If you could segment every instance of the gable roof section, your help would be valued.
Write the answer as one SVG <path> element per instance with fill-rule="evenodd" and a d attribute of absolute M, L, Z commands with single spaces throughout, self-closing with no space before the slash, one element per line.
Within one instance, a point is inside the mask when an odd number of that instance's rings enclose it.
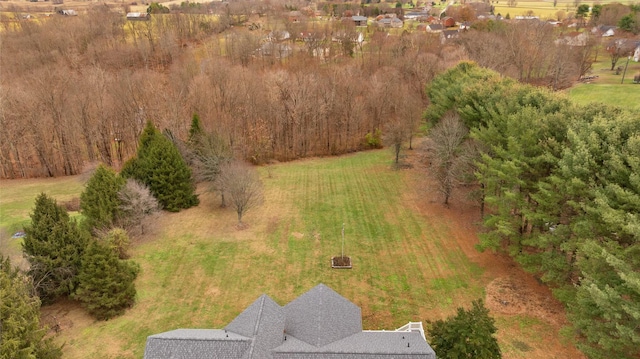
<path fill-rule="evenodd" d="M 218 329 L 178 329 L 150 336 L 147 339 L 144 358 L 164 359 L 177 358 L 187 359 L 216 358 L 241 359 L 251 346 L 251 339 L 244 336 Z"/>
<path fill-rule="evenodd" d="M 249 350 L 243 358 L 271 358 L 271 349 L 277 346 L 282 342 L 283 338 L 285 322 L 284 309 L 268 296 L 263 294 L 231 322 L 225 329 L 231 332 L 239 334 L 246 337 L 253 338 Z"/>
<path fill-rule="evenodd" d="M 374 331 L 363 331 L 321 347 L 315 347 L 294 338 L 289 337 L 282 345 L 274 349 L 273 358 L 277 359 L 282 357 L 293 358 L 325 358 L 338 353 L 341 358 L 354 358 L 391 357 L 400 356 L 404 358 L 414 357 L 436 359 L 435 353 L 418 332 L 396 332 Z"/>
<path fill-rule="evenodd" d="M 325 285 L 319 284 L 285 306 L 286 319 L 285 332 L 309 344 L 319 347 L 350 336 L 362 331 L 361 312 L 360 308 Z"/>

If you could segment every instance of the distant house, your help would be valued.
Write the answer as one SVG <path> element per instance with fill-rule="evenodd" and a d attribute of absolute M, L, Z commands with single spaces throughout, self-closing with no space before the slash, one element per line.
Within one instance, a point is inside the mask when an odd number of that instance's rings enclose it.
<path fill-rule="evenodd" d="M 442 31 L 440 35 L 441 43 L 445 43 L 446 41 L 451 39 L 456 38 L 459 36 L 459 31 L 456 29 L 452 29 L 454 30 L 446 30 Z"/>
<path fill-rule="evenodd" d="M 412 12 L 408 12 L 404 14 L 404 19 L 407 20 L 418 20 L 423 19 L 425 20 L 430 16 L 428 12 L 424 11 L 414 11 Z"/>
<path fill-rule="evenodd" d="M 467 21 L 460 23 L 459 28 L 459 30 L 469 30 L 471 27 L 471 22 Z"/>
<path fill-rule="evenodd" d="M 267 36 L 267 41 L 272 42 L 282 42 L 282 41 L 290 39 L 291 36 L 289 32 L 285 30 L 275 30 L 270 32 Z"/>
<path fill-rule="evenodd" d="M 362 329 L 362 320 L 360 308 L 325 285 L 320 284 L 284 306 L 280 306 L 268 296 L 263 294 L 223 329 L 179 329 L 149 336 L 146 343 L 144 359 L 181 359 L 204 358 L 247 359 L 303 359 L 318 358 L 347 359 L 384 358 L 425 359 L 435 359 L 436 355 L 425 339 L 421 322 L 410 323 L 396 330 L 386 331 L 368 331 Z"/>
<path fill-rule="evenodd" d="M 514 17 L 514 20 L 538 20 L 539 22 L 540 18 L 537 16 L 532 16 L 518 15 Z"/>
<path fill-rule="evenodd" d="M 556 45 L 580 46 L 586 46 L 589 38 L 588 34 L 584 32 L 571 32 L 566 35 L 561 37 L 554 41 Z"/>
<path fill-rule="evenodd" d="M 360 45 L 364 43 L 364 37 L 363 33 L 355 31 L 351 32 L 338 32 L 334 33 L 332 37 L 332 41 L 335 42 L 341 43 L 344 41 L 351 41 L 352 43 L 356 43 Z"/>
<path fill-rule="evenodd" d="M 131 12 L 126 15 L 127 20 L 134 21 L 146 21 L 150 19 L 150 14 L 145 12 Z"/>
<path fill-rule="evenodd" d="M 440 32 L 444 30 L 444 28 L 442 24 L 429 24 L 428 26 L 427 24 L 426 31 L 428 32 L 437 33 L 435 32 Z"/>
<path fill-rule="evenodd" d="M 403 26 L 403 21 L 399 19 L 396 17 L 384 17 L 376 22 L 377 26 L 381 27 L 400 28 Z"/>
<path fill-rule="evenodd" d="M 67 9 L 69 10 L 58 10 L 57 13 L 61 15 L 68 16 L 76 16 L 78 15 L 76 11 L 71 9 Z"/>
<path fill-rule="evenodd" d="M 617 27 L 613 26 L 609 26 L 601 25 L 593 28 L 592 31 L 593 34 L 598 34 L 602 36 L 603 37 L 609 37 L 614 36 L 616 31 Z"/>
<path fill-rule="evenodd" d="M 357 16 L 352 16 L 351 19 L 355 25 L 356 26 L 362 26 L 366 27 L 367 25 L 367 17 L 363 16 L 355 15 Z"/>

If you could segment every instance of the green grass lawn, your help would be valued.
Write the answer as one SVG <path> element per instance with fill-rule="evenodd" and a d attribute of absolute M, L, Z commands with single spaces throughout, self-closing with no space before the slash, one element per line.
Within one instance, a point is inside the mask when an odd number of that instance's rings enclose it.
<path fill-rule="evenodd" d="M 485 285 L 493 279 L 487 276 L 488 270 L 469 258 L 455 240 L 449 222 L 437 216 L 426 216 L 416 209 L 424 199 L 408 186 L 419 173 L 415 170 L 393 171 L 390 165 L 391 153 L 381 150 L 333 158 L 304 160 L 261 168 L 265 189 L 265 205 L 245 216 L 249 229 L 236 230 L 236 217 L 232 210 L 219 208 L 218 199 L 203 192 L 199 207 L 172 214 L 166 213 L 150 227 L 151 233 L 136 240 L 130 254 L 142 268 L 136 283 L 138 292 L 136 305 L 122 316 L 105 322 L 94 322 L 78 305 L 67 302 L 44 308 L 45 317 L 58 316 L 63 329 L 56 340 L 64 344 L 65 358 L 141 358 L 148 335 L 178 328 L 221 328 L 264 292 L 282 305 L 288 302 L 319 283 L 325 283 L 362 308 L 364 329 L 393 329 L 412 321 L 442 318 L 475 299 L 484 297 Z M 77 195 L 81 190 L 77 179 L 37 180 L 45 188 L 31 185 L 31 180 L 3 183 L 3 195 L 0 199 L 3 228 L 26 220 L 34 197 L 43 190 L 61 198 Z M 504 330 L 501 342 L 506 357 L 527 357 L 522 349 L 541 347 L 546 342 L 543 335 L 520 337 L 519 323 L 533 321 L 530 316 L 523 319 L 500 319 L 497 324 Z M 330 257 L 341 252 L 341 229 L 345 223 L 346 255 L 352 256 L 353 270 L 335 270 L 330 268 Z M 553 331 L 547 322 L 536 322 L 535 329 L 547 333 Z"/>
<path fill-rule="evenodd" d="M 597 102 L 614 105 L 636 110 L 640 110 L 640 84 L 633 84 L 633 76 L 640 73 L 640 64 L 633 61 L 629 62 L 623 84 L 622 82 L 622 74 L 616 75 L 615 72 L 610 70 L 611 66 L 610 60 L 607 54 L 602 54 L 599 61 L 593 65 L 592 74 L 599 77 L 590 83 L 580 83 L 567 90 L 570 98 L 577 103 L 586 105 L 590 103 Z M 625 67 L 628 59 L 624 58 L 618 61 L 616 67 L 620 66 Z"/>

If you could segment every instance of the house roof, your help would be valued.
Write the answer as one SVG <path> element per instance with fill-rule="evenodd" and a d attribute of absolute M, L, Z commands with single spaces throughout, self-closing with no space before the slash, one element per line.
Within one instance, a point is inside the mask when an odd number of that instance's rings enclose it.
<path fill-rule="evenodd" d="M 218 329 L 179 329 L 150 336 L 147 339 L 144 358 L 167 358 L 198 359 L 207 357 L 218 358 L 241 359 L 243 355 L 250 348 L 251 342 L 251 338 Z"/>
<path fill-rule="evenodd" d="M 285 306 L 286 318 L 286 332 L 307 343 L 317 346 L 322 346 L 362 331 L 361 314 L 360 308 L 325 285 L 321 283 Z"/>
<path fill-rule="evenodd" d="M 320 284 L 282 307 L 266 295 L 262 295 L 241 313 L 223 329 L 180 329 L 154 335 L 147 337 L 144 359 L 194 359 L 199 358 L 254 359 L 305 359 L 330 357 L 337 359 L 396 358 L 400 356 L 405 359 L 436 359 L 436 354 L 425 340 L 422 331 L 421 323 L 412 323 L 395 331 L 363 331 L 361 312 L 360 308 L 327 286 Z M 420 328 L 416 331 L 412 324 L 417 324 Z"/>
<path fill-rule="evenodd" d="M 226 330 L 245 336 L 253 338 L 250 349 L 245 358 L 271 358 L 270 349 L 274 348 L 282 342 L 285 323 L 284 313 L 281 307 L 268 296 L 264 294 L 226 326 Z"/>
<path fill-rule="evenodd" d="M 370 332 L 364 331 L 352 335 L 324 346 L 320 347 L 313 346 L 294 337 L 288 337 L 286 341 L 280 346 L 274 349 L 276 355 L 284 353 L 299 353 L 301 358 L 307 358 L 301 353 L 310 354 L 336 354 L 334 353 L 349 354 L 348 358 L 366 358 L 372 355 L 405 355 L 412 354 L 427 355 L 434 354 L 433 357 L 426 356 L 426 358 L 435 358 L 434 352 L 421 336 L 418 332 L 387 332 L 383 331 L 375 332 Z"/>

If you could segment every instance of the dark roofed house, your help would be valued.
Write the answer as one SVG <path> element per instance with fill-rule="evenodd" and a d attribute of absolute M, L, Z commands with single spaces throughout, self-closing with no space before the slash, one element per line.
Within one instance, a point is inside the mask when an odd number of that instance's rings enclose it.
<path fill-rule="evenodd" d="M 261 296 L 223 329 L 180 329 L 149 336 L 147 340 L 144 359 L 194 359 L 199 358 L 250 359 L 296 359 L 335 358 L 360 359 L 371 358 L 436 359 L 435 353 L 426 341 L 421 322 L 410 323 L 394 331 L 363 331 L 360 308 L 325 285 L 320 284 L 283 307 L 279 305 L 266 295 Z"/>
<path fill-rule="evenodd" d="M 363 16 L 355 15 L 357 16 L 352 16 L 351 19 L 354 22 L 355 26 L 367 26 L 367 17 Z"/>
<path fill-rule="evenodd" d="M 427 26 L 426 31 L 429 32 L 439 32 L 443 31 L 444 28 L 443 25 L 439 24 L 431 24 Z"/>

